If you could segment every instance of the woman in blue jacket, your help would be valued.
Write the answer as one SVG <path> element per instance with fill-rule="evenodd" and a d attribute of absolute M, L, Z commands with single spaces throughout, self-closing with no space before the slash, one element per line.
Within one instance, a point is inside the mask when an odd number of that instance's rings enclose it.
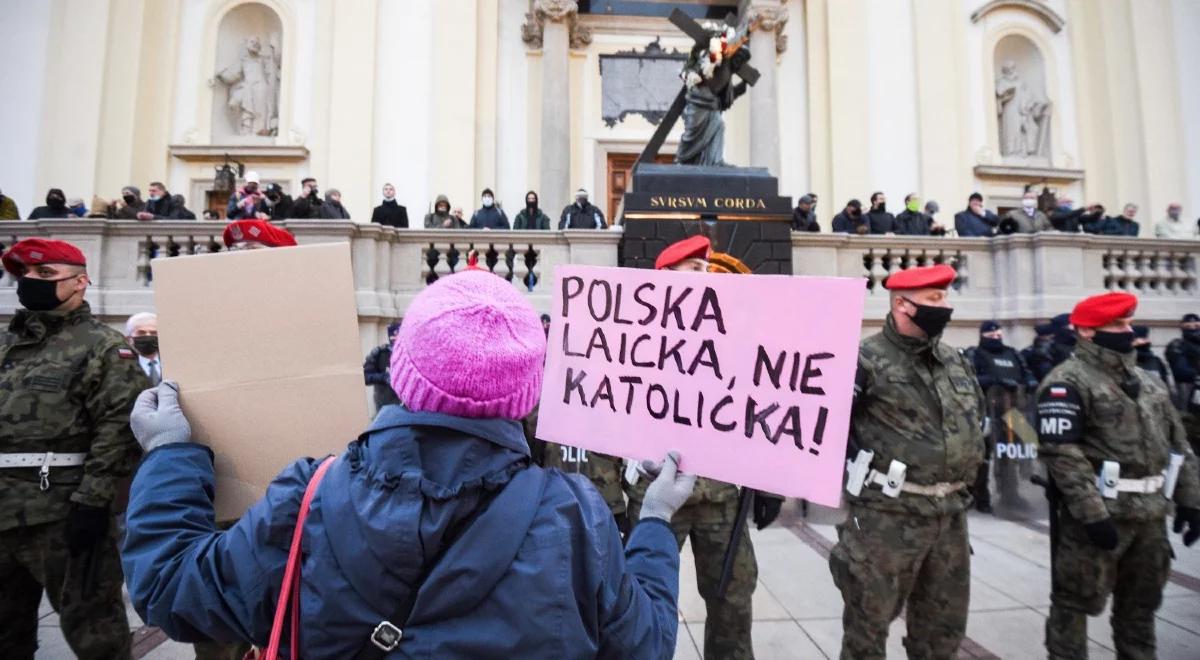
<path fill-rule="evenodd" d="M 669 455 L 648 493 L 641 517 L 625 549 L 604 500 L 583 478 L 531 465 L 520 421 L 539 399 L 545 339 L 537 314 L 509 282 L 484 271 L 469 271 L 437 281 L 413 300 L 396 341 L 391 370 L 392 385 L 405 405 L 386 405 L 369 429 L 334 463 L 319 486 L 304 528 L 299 637 L 294 640 L 303 658 L 351 658 L 371 642 L 373 634 L 386 620 L 402 633 L 387 658 L 671 658 L 676 640 L 679 554 L 668 520 L 691 493 L 694 478 L 676 473 L 677 455 Z M 178 640 L 243 640 L 266 646 L 301 499 L 319 461 L 303 458 L 285 469 L 232 529 L 220 533 L 214 526 L 212 453 L 193 442 L 173 384 L 165 383 L 140 397 L 130 421 L 147 454 L 132 485 L 123 558 L 130 595 L 141 618 Z M 388 621 L 413 594 L 411 614 L 403 621 Z"/>

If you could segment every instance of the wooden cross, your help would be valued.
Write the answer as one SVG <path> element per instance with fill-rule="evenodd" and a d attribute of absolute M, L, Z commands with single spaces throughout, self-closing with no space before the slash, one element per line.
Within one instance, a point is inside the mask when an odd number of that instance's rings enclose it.
<path fill-rule="evenodd" d="M 638 163 L 653 163 L 666 138 L 679 118 L 686 104 L 686 96 L 687 88 L 686 83 L 680 90 L 655 132 L 638 159 Z M 707 50 L 709 41 L 712 35 L 706 29 L 677 7 L 670 14 L 669 21 L 694 40 L 696 47 Z M 759 72 L 746 62 L 733 72 L 752 87 L 760 77 Z M 731 13 L 726 19 L 726 24 L 730 25 L 734 24 L 735 18 Z M 752 26 L 748 26 L 746 33 L 739 38 L 745 41 Z"/>

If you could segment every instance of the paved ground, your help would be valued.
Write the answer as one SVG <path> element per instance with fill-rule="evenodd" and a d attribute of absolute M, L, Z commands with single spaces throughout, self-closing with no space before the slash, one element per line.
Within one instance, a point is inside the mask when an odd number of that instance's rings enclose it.
<path fill-rule="evenodd" d="M 789 502 L 779 524 L 762 532 L 751 532 L 761 572 L 754 602 L 754 638 L 756 655 L 760 660 L 836 658 L 841 640 L 841 599 L 829 575 L 825 556 L 834 539 L 838 512 L 814 506 L 805 519 L 796 504 Z M 973 513 L 970 522 L 974 558 L 968 639 L 960 653 L 961 658 L 1043 658 L 1042 629 L 1048 606 L 1049 582 L 1049 542 L 1043 520 L 1012 521 Z M 1200 545 L 1185 550 L 1172 534 L 1177 556 L 1172 579 L 1165 592 L 1165 602 L 1158 614 L 1159 657 L 1165 660 L 1194 660 L 1200 657 Z M 689 548 L 685 548 L 682 568 L 678 660 L 701 659 L 705 609 L 695 587 L 694 569 Z M 190 647 L 161 639 L 161 634 L 144 628 L 130 609 L 138 656 L 155 660 L 192 658 Z M 44 604 L 38 659 L 71 658 L 58 630 L 56 615 Z M 1115 659 L 1107 615 L 1090 620 L 1091 658 Z M 903 620 L 893 625 L 888 657 L 903 658 Z"/>

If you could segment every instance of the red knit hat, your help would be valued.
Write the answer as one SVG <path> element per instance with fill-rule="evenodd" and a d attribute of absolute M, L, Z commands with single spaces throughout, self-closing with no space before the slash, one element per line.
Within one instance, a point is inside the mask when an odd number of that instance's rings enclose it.
<path fill-rule="evenodd" d="M 31 266 L 45 264 L 65 264 L 86 267 L 86 260 L 81 250 L 74 245 L 64 241 L 38 238 L 32 238 L 19 241 L 3 254 L 1 260 L 4 268 L 15 277 L 22 276 L 22 266 Z"/>
<path fill-rule="evenodd" d="M 1118 319 L 1132 316 L 1138 303 L 1137 297 L 1129 293 L 1117 292 L 1109 292 L 1084 299 L 1075 306 L 1069 318 L 1071 324 L 1077 327 L 1093 328 L 1103 326 Z"/>
<path fill-rule="evenodd" d="M 889 290 L 909 290 L 930 288 L 945 289 L 953 282 L 957 275 L 956 271 L 950 266 L 943 264 L 933 266 L 909 268 L 892 274 L 885 281 L 885 288 Z"/>
<path fill-rule="evenodd" d="M 706 259 L 711 248 L 711 241 L 703 235 L 695 235 L 667 246 L 658 256 L 655 263 L 655 269 L 660 270 L 669 268 L 691 258 Z"/>
<path fill-rule="evenodd" d="M 269 247 L 285 247 L 297 245 L 293 235 L 286 230 L 275 226 L 268 221 L 255 219 L 256 220 L 237 220 L 229 223 L 226 227 L 223 234 L 223 241 L 226 247 L 231 247 L 235 242 L 250 241 L 261 243 Z"/>

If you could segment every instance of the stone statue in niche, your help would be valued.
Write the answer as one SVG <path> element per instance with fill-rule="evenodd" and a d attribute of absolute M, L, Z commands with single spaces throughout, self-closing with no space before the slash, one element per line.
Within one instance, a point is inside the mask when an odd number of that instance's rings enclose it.
<path fill-rule="evenodd" d="M 278 132 L 278 117 L 281 57 L 278 34 L 272 34 L 265 49 L 259 36 L 252 36 L 247 39 L 238 61 L 220 69 L 214 80 L 229 86 L 227 106 L 237 133 L 242 136 L 275 136 Z"/>
<path fill-rule="evenodd" d="M 1050 153 L 1049 136 L 1049 125 L 1051 113 L 1051 103 L 1041 92 L 1034 90 L 1022 79 L 1015 62 L 1009 60 L 1001 65 L 999 78 L 996 84 L 996 94 L 1001 156 L 1025 158 L 1031 157 L 1048 158 Z"/>

